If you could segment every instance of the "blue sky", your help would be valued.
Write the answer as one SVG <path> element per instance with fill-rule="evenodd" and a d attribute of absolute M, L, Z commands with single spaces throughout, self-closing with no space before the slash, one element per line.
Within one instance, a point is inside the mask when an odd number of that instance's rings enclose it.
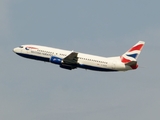
<path fill-rule="evenodd" d="M 1 70 L 0 81 L 0 119 L 5 120 L 11 119 L 14 120 L 42 120 L 46 119 L 49 120 L 53 119 L 60 120 L 104 120 L 108 119 L 115 120 L 123 120 L 127 119 L 134 120 L 150 119 L 159 120 L 160 102 L 159 94 L 160 90 L 159 63 L 160 59 L 159 55 L 160 45 L 160 20 L 159 7 L 160 1 L 156 0 L 136 0 L 132 1 L 122 0 L 121 1 L 115 0 L 83 0 L 79 1 L 71 0 L 48 0 L 44 1 L 40 0 L 0 0 L 0 47 L 1 61 L 0 66 Z M 146 44 L 138 60 L 140 68 L 135 71 L 112 73 L 97 72 L 80 69 L 69 71 L 61 69 L 57 66 L 52 64 L 25 59 L 13 54 L 12 49 L 22 44 L 36 44 L 71 50 L 109 57 L 123 54 L 126 51 L 139 40 L 144 40 Z"/>

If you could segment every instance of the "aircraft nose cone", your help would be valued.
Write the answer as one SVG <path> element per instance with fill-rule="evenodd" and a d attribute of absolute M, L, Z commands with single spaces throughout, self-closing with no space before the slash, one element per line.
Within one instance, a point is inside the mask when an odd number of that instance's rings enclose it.
<path fill-rule="evenodd" d="M 15 47 L 13 50 L 14 53 L 17 53 L 18 51 L 17 47 L 16 49 Z"/>
<path fill-rule="evenodd" d="M 15 49 L 14 47 L 13 52 L 16 53 L 16 48 Z"/>

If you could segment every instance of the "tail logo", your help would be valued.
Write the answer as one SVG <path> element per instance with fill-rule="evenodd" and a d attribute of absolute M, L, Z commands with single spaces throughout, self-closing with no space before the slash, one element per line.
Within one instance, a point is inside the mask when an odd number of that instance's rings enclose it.
<path fill-rule="evenodd" d="M 140 41 L 136 44 L 125 53 L 121 56 L 121 62 L 126 63 L 124 64 L 131 62 L 132 61 L 136 61 L 145 43 L 146 42 Z"/>
<path fill-rule="evenodd" d="M 125 54 L 129 57 L 133 57 L 132 58 L 136 59 L 136 58 L 138 54 L 136 53 L 134 54 Z"/>
<path fill-rule="evenodd" d="M 121 62 L 126 63 L 131 62 L 131 61 L 128 57 L 128 59 L 123 56 L 121 56 Z M 135 58 L 139 55 L 136 53 L 134 54 L 126 54 L 126 56 L 132 58 L 137 59 Z"/>
<path fill-rule="evenodd" d="M 139 52 L 142 48 L 144 44 L 140 44 L 136 46 L 135 46 L 128 51 L 128 52 L 132 52 L 136 50 L 139 50 Z"/>

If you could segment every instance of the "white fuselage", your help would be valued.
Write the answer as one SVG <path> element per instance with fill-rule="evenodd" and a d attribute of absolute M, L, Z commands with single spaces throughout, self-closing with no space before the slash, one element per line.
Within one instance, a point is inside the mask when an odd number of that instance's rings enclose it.
<path fill-rule="evenodd" d="M 120 56 L 116 57 L 111 57 L 105 58 L 107 57 L 103 57 L 92 55 L 76 52 L 78 53 L 77 57 L 78 57 L 77 63 L 78 63 L 77 67 L 87 69 L 99 71 L 123 71 L 132 70 L 132 68 L 130 66 L 126 65 L 125 64 L 121 62 Z M 47 62 L 51 62 L 51 57 L 53 57 L 53 56 L 60 59 L 61 61 L 61 63 L 56 63 L 54 64 L 59 64 L 63 63 L 63 59 L 69 55 L 69 54 L 73 52 L 74 51 L 71 51 L 59 49 L 48 47 L 36 45 L 22 45 L 22 46 L 15 48 L 13 51 L 17 54 L 23 57 L 33 59 Z"/>

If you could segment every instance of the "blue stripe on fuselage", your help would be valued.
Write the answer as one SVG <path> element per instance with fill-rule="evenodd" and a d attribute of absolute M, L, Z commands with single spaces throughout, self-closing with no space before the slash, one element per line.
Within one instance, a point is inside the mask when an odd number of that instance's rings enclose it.
<path fill-rule="evenodd" d="M 107 72 L 111 71 L 110 72 L 116 71 L 115 72 L 118 70 L 115 70 L 104 68 L 97 67 L 88 65 L 80 64 L 78 67 L 80 68 L 92 70 L 97 71 L 109 71 Z"/>
<path fill-rule="evenodd" d="M 31 59 L 43 61 L 45 62 L 49 62 L 50 59 L 48 58 L 38 56 L 25 54 L 19 53 L 15 53 L 18 54 L 20 56 Z"/>

